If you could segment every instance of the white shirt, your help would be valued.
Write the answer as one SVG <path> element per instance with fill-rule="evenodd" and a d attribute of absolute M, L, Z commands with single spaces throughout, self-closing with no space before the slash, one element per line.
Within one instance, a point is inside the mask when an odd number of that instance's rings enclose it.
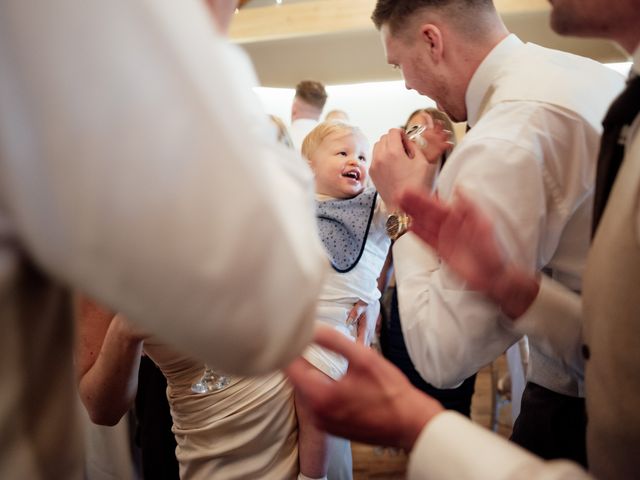
<path fill-rule="evenodd" d="M 438 194 L 448 200 L 459 187 L 493 219 L 499 238 L 509 256 L 532 273 L 546 266 L 553 269 L 554 277 L 572 289 L 579 290 L 589 239 L 593 185 L 602 118 L 612 99 L 624 87 L 621 76 L 590 60 L 521 42 L 510 34 L 487 56 L 472 77 L 466 96 L 468 120 L 473 127 L 449 158 L 438 181 Z M 401 322 L 408 351 L 416 368 L 427 381 L 439 387 L 452 387 L 500 355 L 521 336 L 484 295 L 471 290 L 445 265 L 440 263 L 427 246 L 410 234 L 401 238 L 393 247 Z M 539 352 L 532 341 L 530 380 L 556 392 L 576 396 L 582 394 L 583 365 L 564 365 L 560 359 Z M 553 77 L 553 85 L 545 81 Z"/>
<path fill-rule="evenodd" d="M 225 371 L 250 374 L 285 365 L 304 349 L 312 335 L 315 302 L 328 264 L 316 229 L 312 174 L 290 150 L 279 145 L 252 89 L 257 80 L 246 56 L 215 32 L 209 12 L 200 1 L 153 0 L 94 2 L 71 0 L 40 4 L 11 0 L 0 5 L 0 259 L 0 278 L 7 273 L 7 260 L 25 249 L 50 275 L 122 312 L 146 330 Z"/>
<path fill-rule="evenodd" d="M 296 151 L 300 152 L 301 150 L 302 144 L 305 138 L 319 123 L 319 121 L 313 119 L 304 118 L 293 121 L 290 127 L 289 132 Z"/>
<path fill-rule="evenodd" d="M 423 430 L 412 450 L 408 471 L 408 480 L 443 480 L 447 479 L 464 480 L 504 480 L 515 478 L 549 480 L 588 479 L 593 478 L 578 466 L 568 461 L 544 461 L 483 428 L 452 412 L 446 412 L 435 417 Z M 559 283 L 543 276 L 538 297 L 526 313 L 514 323 L 517 330 L 533 338 L 542 349 L 548 349 L 550 355 L 560 355 L 569 363 L 583 361 L 578 347 L 581 343 L 582 310 L 579 295 Z M 640 116 L 634 122 L 627 138 L 626 152 L 640 151 Z M 640 74 L 640 47 L 634 54 L 634 71 Z M 640 210 L 637 224 L 638 244 L 640 244 Z"/>
<path fill-rule="evenodd" d="M 580 480 L 593 479 L 582 468 L 570 461 L 553 461 L 545 462 L 529 452 L 486 429 L 475 424 L 456 412 L 446 411 L 433 418 L 419 436 L 409 458 L 407 480 L 526 480 Z"/>

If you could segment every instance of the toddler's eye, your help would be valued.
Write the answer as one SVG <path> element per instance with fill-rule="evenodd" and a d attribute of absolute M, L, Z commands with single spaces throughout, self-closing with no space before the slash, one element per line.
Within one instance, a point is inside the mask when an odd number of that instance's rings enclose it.
<path fill-rule="evenodd" d="M 362 162 L 366 162 L 366 157 L 361 155 L 361 156 L 358 157 L 358 159 Z"/>
<path fill-rule="evenodd" d="M 337 153 L 339 154 L 337 155 L 343 156 L 347 156 L 347 152 L 346 151 L 342 151 Z"/>

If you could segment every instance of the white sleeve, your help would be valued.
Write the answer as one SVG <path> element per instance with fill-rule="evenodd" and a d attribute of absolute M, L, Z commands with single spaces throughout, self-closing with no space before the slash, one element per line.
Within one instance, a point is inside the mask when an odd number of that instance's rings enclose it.
<path fill-rule="evenodd" d="M 398 239 L 393 248 L 393 252 L 400 317 L 405 344 L 415 368 L 426 381 L 439 388 L 452 388 L 493 360 L 520 337 L 498 323 L 499 309 L 484 294 L 464 289 L 462 284 L 458 290 L 444 286 L 442 280 L 442 271 L 444 267 L 431 249 L 411 232 Z"/>
<path fill-rule="evenodd" d="M 502 353 L 521 336 L 500 324 L 500 309 L 483 294 L 469 289 L 461 279 L 436 257 L 432 249 L 412 235 L 406 235 L 397 242 L 393 249 L 401 324 L 407 348 L 414 365 L 426 381 L 439 388 L 452 388 Z M 528 151 L 504 142 L 493 141 L 493 143 L 459 147 L 465 162 L 455 178 L 455 185 L 463 188 L 465 193 L 494 220 L 497 233 L 509 256 L 533 273 L 539 237 L 544 214 L 544 192 L 539 164 Z M 483 159 L 489 155 L 492 151 L 490 171 Z"/>
<path fill-rule="evenodd" d="M 583 329 L 581 296 L 563 285 L 543 275 L 539 292 L 534 302 L 524 314 L 514 321 L 506 319 L 503 322 L 512 324 L 513 330 L 527 336 L 535 343 L 538 350 L 551 357 L 562 359 L 565 363 L 577 372 L 584 372 L 584 360 L 581 349 Z"/>
<path fill-rule="evenodd" d="M 497 306 L 484 295 L 471 289 L 445 264 L 439 261 L 431 249 L 412 235 L 404 235 L 393 247 L 401 324 L 409 355 L 423 378 L 437 387 L 453 387 L 497 357 L 522 336 L 504 317 Z M 533 273 L 540 267 L 540 251 L 554 251 L 562 232 L 561 221 L 555 220 L 550 227 L 549 182 L 556 181 L 545 169 L 544 158 L 561 156 L 564 150 L 543 135 L 537 133 L 530 138 L 513 134 L 517 141 L 489 135 L 471 137 L 472 131 L 467 142 L 463 142 L 449 159 L 440 179 L 439 192 L 447 199 L 459 188 L 494 221 L 496 234 L 507 255 L 522 268 Z M 560 114 L 525 105 L 521 111 L 506 111 L 492 115 L 493 129 L 500 135 L 510 118 L 516 123 L 535 122 L 543 127 L 536 130 L 570 128 L 576 123 Z M 563 200 L 570 206 L 556 209 L 568 213 L 581 198 L 582 192 Z"/>
<path fill-rule="evenodd" d="M 432 419 L 419 436 L 410 455 L 407 478 L 411 480 L 532 480 L 585 480 L 593 478 L 575 464 L 566 460 L 546 462 L 508 441 L 470 421 L 466 418 L 454 412 L 444 412 Z"/>
<path fill-rule="evenodd" d="M 9 0 L 0 4 L 0 210 L 9 218 L 18 242 L 47 272 L 126 315 L 167 342 L 230 373 L 256 373 L 282 366 L 299 354 L 311 338 L 315 304 L 326 265 L 315 222 L 311 173 L 301 158 L 280 146 L 254 93 L 255 77 L 247 58 L 216 33 L 204 3 L 196 0 L 117 0 L 106 2 L 62 1 L 39 3 Z"/>

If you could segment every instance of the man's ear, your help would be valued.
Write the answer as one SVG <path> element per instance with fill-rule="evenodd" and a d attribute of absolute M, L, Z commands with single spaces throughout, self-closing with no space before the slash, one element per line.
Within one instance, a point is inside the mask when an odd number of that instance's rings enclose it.
<path fill-rule="evenodd" d="M 442 32 L 435 24 L 423 24 L 420 31 L 421 37 L 434 63 L 438 63 L 442 58 L 444 48 Z"/>

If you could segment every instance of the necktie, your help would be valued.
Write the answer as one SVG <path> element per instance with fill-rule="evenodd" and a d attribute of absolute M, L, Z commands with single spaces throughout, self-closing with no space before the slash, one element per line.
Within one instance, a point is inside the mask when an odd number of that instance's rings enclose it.
<path fill-rule="evenodd" d="M 593 215 L 592 232 L 593 237 L 600 221 L 616 177 L 623 160 L 626 136 L 629 127 L 640 111 L 640 76 L 636 75 L 630 78 L 625 89 L 612 104 L 603 121 L 603 132 L 597 166 L 596 182 Z"/>

